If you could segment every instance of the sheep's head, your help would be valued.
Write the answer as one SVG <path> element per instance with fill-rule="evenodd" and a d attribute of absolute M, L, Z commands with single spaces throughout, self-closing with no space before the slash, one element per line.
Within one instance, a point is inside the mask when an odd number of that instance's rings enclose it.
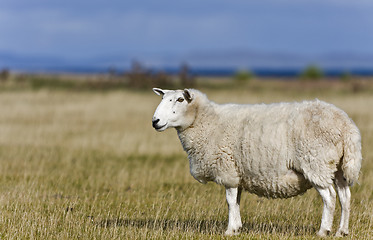
<path fill-rule="evenodd" d="M 157 95 L 162 96 L 162 100 L 158 106 L 156 110 L 152 119 L 152 124 L 154 128 L 158 131 L 163 131 L 169 128 L 175 128 L 184 129 L 188 127 L 193 123 L 195 116 L 192 105 L 194 100 L 193 95 L 191 91 L 187 89 L 183 90 L 164 90 L 157 88 L 153 88 L 153 90 Z"/>

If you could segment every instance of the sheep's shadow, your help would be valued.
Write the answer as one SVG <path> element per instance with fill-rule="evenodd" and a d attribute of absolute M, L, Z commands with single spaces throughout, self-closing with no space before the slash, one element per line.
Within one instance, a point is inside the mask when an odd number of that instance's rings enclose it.
<path fill-rule="evenodd" d="M 175 220 L 165 219 L 161 220 L 149 219 L 119 219 L 106 219 L 94 222 L 99 226 L 104 228 L 117 227 L 129 227 L 144 228 L 156 230 L 161 230 L 165 231 L 170 230 L 177 230 L 185 232 L 193 232 L 215 234 L 220 234 L 224 233 L 228 224 L 228 221 L 206 220 L 196 220 L 192 219 L 184 220 Z M 241 233 L 281 233 L 285 234 L 285 233 L 297 236 L 300 235 L 307 235 L 316 233 L 316 228 L 312 225 L 307 226 L 301 225 L 302 226 L 282 223 L 267 223 L 245 222 L 241 230 Z"/>

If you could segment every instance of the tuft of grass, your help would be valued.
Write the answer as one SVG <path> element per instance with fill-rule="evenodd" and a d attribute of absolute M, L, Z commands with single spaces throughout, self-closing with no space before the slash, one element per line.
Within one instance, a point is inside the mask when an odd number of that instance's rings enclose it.
<path fill-rule="evenodd" d="M 190 176 L 187 158 L 173 129 L 159 134 L 151 128 L 151 118 L 160 99 L 151 92 L 133 91 L 82 92 L 46 89 L 39 90 L 3 91 L 0 95 L 2 110 L 0 117 L 0 239 L 242 239 L 318 239 L 315 235 L 321 220 L 322 200 L 314 190 L 310 190 L 304 195 L 289 199 L 271 200 L 244 193 L 242 198 L 241 213 L 244 226 L 240 236 L 228 237 L 223 236 L 228 221 L 224 188 L 213 183 L 201 185 Z M 361 129 L 364 158 L 360 183 L 352 187 L 352 199 L 350 225 L 350 235 L 344 239 L 373 239 L 373 161 L 373 114 L 370 110 L 373 103 L 373 95 L 362 92 L 324 91 L 321 95 L 318 91 L 303 92 L 291 91 L 294 83 L 288 82 L 288 88 L 252 82 L 264 90 L 230 88 L 204 89 L 210 99 L 219 102 L 253 103 L 302 100 L 316 97 L 332 103 L 345 110 Z M 334 229 L 338 226 L 340 208 L 337 206 Z"/>

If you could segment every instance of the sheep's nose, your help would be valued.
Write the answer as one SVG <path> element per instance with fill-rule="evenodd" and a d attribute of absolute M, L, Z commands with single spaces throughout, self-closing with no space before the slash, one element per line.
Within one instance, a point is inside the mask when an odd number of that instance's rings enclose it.
<path fill-rule="evenodd" d="M 153 128 L 155 128 L 157 123 L 161 120 L 157 119 L 154 119 L 153 118 L 152 123 Z"/>

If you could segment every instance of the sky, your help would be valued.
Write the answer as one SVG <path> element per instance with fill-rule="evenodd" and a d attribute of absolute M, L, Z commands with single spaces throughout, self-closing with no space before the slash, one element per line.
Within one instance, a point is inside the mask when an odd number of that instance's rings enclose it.
<path fill-rule="evenodd" d="M 83 59 L 110 56 L 145 57 L 154 55 L 165 56 L 197 52 L 234 51 L 246 50 L 269 53 L 273 52 L 314 55 L 332 53 L 340 53 L 373 54 L 373 1 L 369 0 L 226 0 L 152 0 L 7 0 L 1 0 L 0 15 L 0 53 L 9 53 L 28 56 L 41 56 L 60 57 L 68 59 Z"/>

